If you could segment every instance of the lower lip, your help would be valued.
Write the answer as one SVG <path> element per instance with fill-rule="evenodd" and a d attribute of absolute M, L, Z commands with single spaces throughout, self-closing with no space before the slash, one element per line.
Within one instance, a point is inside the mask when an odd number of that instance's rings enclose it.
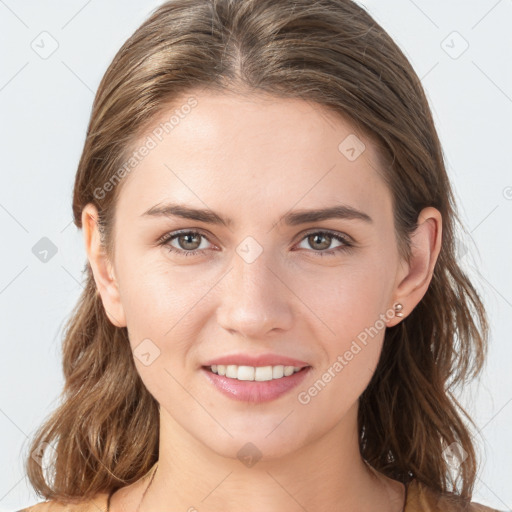
<path fill-rule="evenodd" d="M 270 401 L 276 399 L 285 394 L 298 385 L 304 380 L 311 367 L 307 367 L 287 377 L 265 381 L 242 381 L 219 375 L 203 367 L 201 370 L 213 385 L 222 393 L 228 397 L 236 400 L 248 402 L 258 403 Z"/>

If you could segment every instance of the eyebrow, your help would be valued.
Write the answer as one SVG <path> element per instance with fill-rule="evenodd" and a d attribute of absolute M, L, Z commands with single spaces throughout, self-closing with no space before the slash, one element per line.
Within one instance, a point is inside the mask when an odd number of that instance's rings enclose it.
<path fill-rule="evenodd" d="M 296 210 L 285 214 L 280 221 L 284 221 L 284 223 L 291 226 L 331 219 L 336 219 L 361 220 L 367 223 L 373 223 L 373 219 L 369 215 L 350 206 L 346 205 L 338 205 L 320 209 Z M 229 218 L 224 218 L 211 210 L 193 208 L 184 205 L 169 203 L 155 205 L 143 213 L 140 217 L 170 217 L 174 216 L 197 221 L 210 224 L 229 226 L 233 224 L 233 220 Z"/>

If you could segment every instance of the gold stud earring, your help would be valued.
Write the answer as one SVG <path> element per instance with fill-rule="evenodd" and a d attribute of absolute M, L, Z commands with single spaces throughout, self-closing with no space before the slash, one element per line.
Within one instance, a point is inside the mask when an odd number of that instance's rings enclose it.
<path fill-rule="evenodd" d="M 403 305 L 400 303 L 396 303 L 394 307 L 395 312 L 395 316 L 400 317 L 404 317 L 403 312 L 400 311 L 403 309 Z"/>

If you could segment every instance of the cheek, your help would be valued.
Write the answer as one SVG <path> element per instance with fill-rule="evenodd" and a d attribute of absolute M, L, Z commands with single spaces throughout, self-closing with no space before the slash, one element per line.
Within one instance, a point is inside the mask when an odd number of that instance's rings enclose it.
<path fill-rule="evenodd" d="M 385 312 L 388 306 L 388 295 L 392 277 L 384 258 L 372 258 L 365 256 L 360 258 L 356 256 L 335 268 L 325 269 L 314 274 L 298 273 L 294 279 L 294 288 L 309 310 L 316 314 L 325 328 L 323 339 L 346 339 L 357 335 L 361 330 L 374 324 L 381 313 Z"/>
<path fill-rule="evenodd" d="M 319 274 L 315 280 L 304 279 L 297 284 L 304 290 L 309 290 L 306 301 L 309 310 L 315 313 L 314 317 L 310 315 L 310 327 L 315 324 L 313 337 L 320 341 L 320 347 L 324 354 L 319 371 L 321 379 L 326 371 L 325 380 L 332 382 L 329 387 L 337 390 L 332 396 L 333 400 L 337 392 L 343 392 L 348 401 L 357 399 L 368 383 L 377 365 L 380 355 L 386 327 L 390 284 L 393 279 L 384 253 L 381 257 L 366 257 L 352 260 L 347 264 L 331 270 L 329 274 L 324 276 Z"/>
<path fill-rule="evenodd" d="M 311 320 L 317 327 L 314 336 L 318 341 L 323 355 L 312 380 L 308 383 L 311 387 L 302 390 L 304 395 L 298 397 L 301 404 L 309 404 L 311 414 L 321 414 L 327 410 L 331 410 L 336 418 L 340 418 L 357 400 L 369 383 L 374 373 L 380 357 L 386 326 L 386 282 L 381 273 L 382 269 L 377 266 L 366 266 L 362 269 L 353 268 L 347 273 L 341 272 L 336 278 L 322 284 L 329 286 L 330 291 L 320 295 L 319 289 L 313 294 L 316 298 L 310 309 L 318 312 L 322 322 Z M 316 282 L 315 286 L 321 287 L 321 283 Z"/>
<path fill-rule="evenodd" d="M 121 300 L 126 316 L 128 325 L 140 331 L 145 330 L 157 333 L 161 337 L 170 330 L 181 318 L 185 319 L 199 298 L 205 293 L 202 289 L 206 280 L 191 279 L 194 272 L 191 268 L 172 268 L 170 262 L 166 260 L 163 248 L 162 252 L 155 250 L 153 256 L 124 258 L 120 264 L 119 281 L 123 284 L 120 288 Z"/>
<path fill-rule="evenodd" d="M 203 275 L 193 278 L 194 271 L 190 267 L 171 270 L 169 262 L 162 256 L 154 261 L 130 260 L 126 258 L 119 272 L 121 299 L 125 313 L 129 339 L 138 371 L 149 390 L 156 393 L 162 384 L 169 386 L 170 372 L 182 381 L 182 376 L 196 369 L 189 367 L 192 361 L 196 360 L 190 355 L 203 327 L 202 320 L 206 314 L 204 309 L 208 303 L 208 292 L 215 283 Z"/>
<path fill-rule="evenodd" d="M 121 289 L 121 299 L 126 316 L 128 336 L 137 370 L 146 388 L 160 403 L 167 396 L 173 396 L 173 407 L 186 407 L 186 397 L 178 382 L 184 381 L 183 377 L 190 369 L 186 367 L 188 360 L 187 355 L 197 336 L 194 331 L 197 327 L 197 323 L 195 306 L 202 293 L 190 284 L 190 279 L 185 279 L 185 274 L 177 275 L 160 263 L 153 264 L 147 263 L 143 265 L 134 262 L 119 272 L 119 278 L 123 285 Z"/>

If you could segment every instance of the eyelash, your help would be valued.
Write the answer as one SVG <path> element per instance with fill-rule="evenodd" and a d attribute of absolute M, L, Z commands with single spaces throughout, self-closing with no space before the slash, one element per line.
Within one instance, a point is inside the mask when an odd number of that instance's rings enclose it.
<path fill-rule="evenodd" d="M 340 252 L 350 250 L 354 246 L 346 237 L 327 230 L 321 230 L 319 231 L 311 231 L 306 233 L 299 242 L 312 235 L 327 235 L 336 240 L 345 244 L 330 250 L 311 250 L 318 256 L 323 257 L 326 255 L 333 256 Z M 198 249 L 191 251 L 187 251 L 175 248 L 168 243 L 180 236 L 190 234 L 195 235 L 199 235 L 207 239 L 206 235 L 197 231 L 180 231 L 168 233 L 161 237 L 156 243 L 160 246 L 166 246 L 170 253 L 175 253 L 179 255 L 190 256 L 194 256 L 205 250 L 203 249 Z"/>

